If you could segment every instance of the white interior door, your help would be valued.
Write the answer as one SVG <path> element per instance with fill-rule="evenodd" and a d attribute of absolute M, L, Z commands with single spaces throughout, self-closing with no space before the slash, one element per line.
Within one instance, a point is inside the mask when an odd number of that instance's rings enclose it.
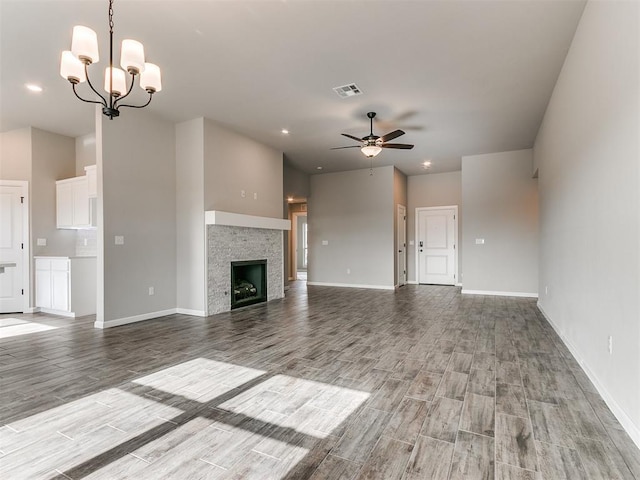
<path fill-rule="evenodd" d="M 397 285 L 401 286 L 406 284 L 406 268 L 407 270 L 406 261 L 406 207 L 402 205 L 398 205 L 397 218 Z"/>
<path fill-rule="evenodd" d="M 8 267 L 4 269 L 4 273 L 0 273 L 0 313 L 24 312 L 24 293 L 23 274 L 25 257 L 24 252 L 24 220 L 24 202 L 25 195 L 23 186 L 0 185 L 0 263 L 16 263 L 15 267 Z"/>
<path fill-rule="evenodd" d="M 456 225 L 457 207 L 441 207 L 437 208 L 423 208 L 417 209 L 417 236 L 418 282 L 424 284 L 432 284 L 455 285 L 456 281 L 457 255 L 456 256 L 457 230 Z"/>

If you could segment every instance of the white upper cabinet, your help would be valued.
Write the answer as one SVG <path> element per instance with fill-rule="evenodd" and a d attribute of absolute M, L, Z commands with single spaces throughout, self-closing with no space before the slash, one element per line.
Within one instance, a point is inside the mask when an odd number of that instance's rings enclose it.
<path fill-rule="evenodd" d="M 93 228 L 89 197 L 89 185 L 87 176 L 84 176 L 56 181 L 56 198 L 57 228 L 64 229 L 74 229 Z"/>
<path fill-rule="evenodd" d="M 97 198 L 97 178 L 96 165 L 89 166 L 84 167 L 88 183 L 88 194 L 89 198 Z"/>

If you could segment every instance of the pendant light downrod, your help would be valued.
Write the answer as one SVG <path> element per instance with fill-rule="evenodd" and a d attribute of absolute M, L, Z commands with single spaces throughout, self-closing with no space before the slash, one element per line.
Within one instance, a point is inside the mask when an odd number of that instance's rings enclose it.
<path fill-rule="evenodd" d="M 144 48 L 142 44 L 136 40 L 126 39 L 122 41 L 120 68 L 114 67 L 113 62 L 113 0 L 109 0 L 108 18 L 109 22 L 109 66 L 105 69 L 104 84 L 104 89 L 107 94 L 108 99 L 97 91 L 90 79 L 88 69 L 90 65 L 99 61 L 99 55 L 97 35 L 92 29 L 84 26 L 75 26 L 73 30 L 71 51 L 62 51 L 60 70 L 61 76 L 70 82 L 75 96 L 80 100 L 87 103 L 102 104 L 102 113 L 111 119 L 120 115 L 120 107 L 145 108 L 151 101 L 154 93 L 162 90 L 160 69 L 157 65 L 145 62 Z M 141 105 L 124 104 L 119 103 L 131 93 L 137 76 L 139 76 L 139 86 L 149 94 L 147 102 Z M 94 100 L 82 98 L 79 94 L 75 86 L 86 81 L 89 87 L 99 98 Z M 132 77 L 127 89 L 127 72 Z"/>

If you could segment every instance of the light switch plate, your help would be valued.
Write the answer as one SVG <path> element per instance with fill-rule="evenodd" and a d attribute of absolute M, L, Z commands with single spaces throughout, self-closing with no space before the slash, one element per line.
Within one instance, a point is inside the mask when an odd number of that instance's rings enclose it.
<path fill-rule="evenodd" d="M 486 241 L 482 238 L 476 238 L 475 240 L 475 244 L 479 245 L 480 244 L 484 244 L 485 242 Z"/>
<path fill-rule="evenodd" d="M 414 242 L 413 240 L 409 240 L 409 244 L 410 246 L 414 246 Z"/>
<path fill-rule="evenodd" d="M 122 236 L 115 236 L 114 241 L 115 241 L 115 245 L 124 245 L 124 237 Z"/>
<path fill-rule="evenodd" d="M 329 244 L 328 240 L 322 240 L 322 245 L 325 246 Z"/>
<path fill-rule="evenodd" d="M 38 238 L 37 241 L 37 246 L 46 246 L 47 244 L 47 239 L 45 238 Z"/>

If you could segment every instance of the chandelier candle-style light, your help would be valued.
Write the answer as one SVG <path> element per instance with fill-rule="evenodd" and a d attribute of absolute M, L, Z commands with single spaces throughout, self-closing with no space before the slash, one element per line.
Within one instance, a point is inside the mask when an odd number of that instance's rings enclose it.
<path fill-rule="evenodd" d="M 96 32 L 86 26 L 75 26 L 73 30 L 71 51 L 62 51 L 60 74 L 72 84 L 73 91 L 77 98 L 84 102 L 103 105 L 102 112 L 111 119 L 118 116 L 120 107 L 143 108 L 150 104 L 154 93 L 161 91 L 161 76 L 159 67 L 151 63 L 145 63 L 144 48 L 142 44 L 136 40 L 126 39 L 122 41 L 120 68 L 114 67 L 113 62 L 113 0 L 109 0 L 108 16 L 109 20 L 109 66 L 105 69 L 104 82 L 104 89 L 108 95 L 108 100 L 96 90 L 89 77 L 88 66 L 99 61 L 98 43 Z M 141 105 L 134 105 L 121 103 L 131 92 L 138 74 L 140 87 L 150 95 L 148 101 Z M 86 81 L 93 92 L 100 97 L 100 100 L 89 100 L 81 97 L 76 90 L 76 85 Z M 130 86 L 127 88 L 126 72 L 131 76 Z"/>

